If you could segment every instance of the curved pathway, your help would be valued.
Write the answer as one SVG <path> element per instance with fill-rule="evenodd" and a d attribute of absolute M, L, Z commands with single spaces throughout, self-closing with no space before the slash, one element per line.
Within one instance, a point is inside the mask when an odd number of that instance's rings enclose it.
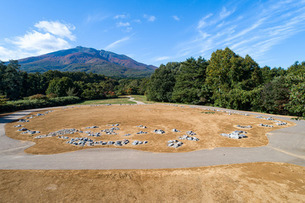
<path fill-rule="evenodd" d="M 165 168 L 178 168 L 193 167 L 217 165 L 256 162 L 284 162 L 298 165 L 305 166 L 305 121 L 293 121 L 298 124 L 292 127 L 275 130 L 268 134 L 269 143 L 267 146 L 250 148 L 216 148 L 212 150 L 204 150 L 182 153 L 153 153 L 134 150 L 113 148 L 102 148 L 81 150 L 72 152 L 50 155 L 33 155 L 24 153 L 24 149 L 33 145 L 35 143 L 14 140 L 5 136 L 4 125 L 7 123 L 20 118 L 34 111 L 38 111 L 43 109 L 36 109 L 34 110 L 28 110 L 19 112 L 0 118 L 0 169 L 142 169 Z M 291 121 L 288 117 L 274 116 L 273 117 Z M 212 107 L 195 106 L 200 108 L 221 109 Z M 247 112 L 246 114 L 265 115 L 252 113 Z M 232 110 L 235 112 L 243 112 Z"/>
<path fill-rule="evenodd" d="M 141 105 L 146 103 L 139 101 L 138 101 L 133 98 L 134 97 L 128 96 L 126 96 L 130 98 L 128 99 L 133 102 L 136 102 L 136 104 L 141 104 Z"/>

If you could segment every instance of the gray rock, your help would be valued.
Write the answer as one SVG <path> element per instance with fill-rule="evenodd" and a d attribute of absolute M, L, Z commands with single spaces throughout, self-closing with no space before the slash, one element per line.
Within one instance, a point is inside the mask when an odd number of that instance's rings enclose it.
<path fill-rule="evenodd" d="M 16 130 L 19 131 L 27 131 L 29 129 L 27 129 L 23 127 L 23 128 Z"/>
<path fill-rule="evenodd" d="M 91 126 L 89 127 L 84 128 L 86 129 L 91 129 L 98 128 L 98 126 Z"/>
<path fill-rule="evenodd" d="M 166 132 L 163 130 L 159 129 L 155 129 L 153 132 L 157 134 L 164 134 Z"/>

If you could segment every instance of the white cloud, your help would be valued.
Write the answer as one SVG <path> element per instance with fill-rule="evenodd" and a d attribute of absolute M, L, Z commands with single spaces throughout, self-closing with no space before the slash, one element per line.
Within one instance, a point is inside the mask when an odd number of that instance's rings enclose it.
<path fill-rule="evenodd" d="M 7 39 L 5 39 L 5 43 L 0 48 L 0 60 L 18 59 L 27 57 L 31 56 L 44 54 L 62 49 L 71 48 L 70 41 L 76 38 L 71 32 L 76 28 L 72 25 L 63 24 L 57 21 L 41 21 L 35 24 L 35 26 L 38 30 L 33 29 L 22 36 L 18 36 Z"/>
<path fill-rule="evenodd" d="M 86 23 L 93 23 L 102 21 L 108 18 L 108 16 L 103 15 L 99 14 L 91 15 L 92 14 L 88 15 L 86 19 Z"/>
<path fill-rule="evenodd" d="M 221 12 L 220 12 L 219 16 L 221 20 L 227 17 L 233 13 L 235 11 L 233 10 L 229 11 L 224 7 L 223 7 Z"/>
<path fill-rule="evenodd" d="M 132 21 L 136 23 L 141 23 L 141 20 L 140 19 L 136 19 Z"/>
<path fill-rule="evenodd" d="M 197 29 L 200 29 L 207 25 L 206 20 L 212 16 L 214 15 L 210 13 L 211 14 L 206 15 L 206 16 L 199 20 L 197 27 Z"/>
<path fill-rule="evenodd" d="M 117 25 L 117 27 L 126 27 L 130 26 L 130 23 L 128 22 L 122 23 L 124 22 L 118 22 Z"/>
<path fill-rule="evenodd" d="M 69 43 L 65 40 L 59 37 L 57 37 L 49 33 L 42 33 L 35 31 L 27 33 L 23 36 L 19 37 L 15 37 L 12 41 L 13 44 L 18 45 L 16 46 L 22 50 L 33 51 L 34 51 L 38 54 L 42 54 L 50 52 L 56 50 L 68 48 L 70 47 Z"/>
<path fill-rule="evenodd" d="M 108 50 L 109 50 L 114 48 L 118 46 L 122 43 L 126 41 L 130 40 L 130 37 L 126 36 L 128 37 L 125 37 L 114 42 L 108 45 L 103 49 Z"/>
<path fill-rule="evenodd" d="M 71 31 L 75 30 L 75 28 L 73 25 L 65 24 L 61 23 L 57 21 L 41 21 L 37 23 L 36 22 L 35 27 L 45 32 L 47 32 L 57 36 L 65 38 L 65 37 L 71 40 L 75 40 L 75 36 L 73 35 Z"/>
<path fill-rule="evenodd" d="M 121 15 L 117 15 L 113 18 L 116 19 L 124 19 L 128 17 L 128 16 L 124 14 L 119 14 Z"/>
<path fill-rule="evenodd" d="M 187 53 L 188 55 L 209 57 L 211 53 L 217 49 L 222 49 L 228 46 L 237 53 L 243 55 L 248 54 L 258 61 L 265 61 L 269 52 L 277 45 L 281 44 L 285 40 L 301 32 L 305 32 L 305 2 L 283 1 L 261 2 L 250 10 L 249 9 L 240 11 L 238 16 L 232 15 L 235 11 L 242 8 L 229 9 L 229 7 L 224 7 L 220 10 L 219 15 L 208 14 L 197 21 L 196 29 L 194 29 L 194 36 L 189 40 L 178 45 L 179 53 L 183 54 Z"/>
<path fill-rule="evenodd" d="M 157 61 L 162 61 L 170 59 L 170 57 L 168 56 L 161 56 L 163 57 L 158 57 L 154 60 Z"/>
<path fill-rule="evenodd" d="M 178 16 L 174 15 L 175 16 L 172 16 L 174 20 L 179 21 L 180 21 L 180 18 Z"/>
<path fill-rule="evenodd" d="M 146 19 L 148 20 L 146 21 L 153 22 L 156 20 L 156 17 L 152 15 L 151 16 L 149 15 L 144 14 L 143 17 Z"/>

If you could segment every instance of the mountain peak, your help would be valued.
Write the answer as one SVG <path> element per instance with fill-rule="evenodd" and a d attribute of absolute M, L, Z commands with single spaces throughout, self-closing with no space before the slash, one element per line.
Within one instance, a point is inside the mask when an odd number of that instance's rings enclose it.
<path fill-rule="evenodd" d="M 150 75 L 157 68 L 153 66 L 140 63 L 129 57 L 125 55 L 117 54 L 116 53 L 103 50 L 99 50 L 92 48 L 79 46 L 69 49 L 61 50 L 43 55 L 39 56 L 22 59 L 19 60 L 20 65 L 22 70 L 29 72 L 44 72 L 49 70 L 70 71 L 80 71 L 97 73 L 102 74 L 109 76 L 130 77 L 144 77 Z"/>

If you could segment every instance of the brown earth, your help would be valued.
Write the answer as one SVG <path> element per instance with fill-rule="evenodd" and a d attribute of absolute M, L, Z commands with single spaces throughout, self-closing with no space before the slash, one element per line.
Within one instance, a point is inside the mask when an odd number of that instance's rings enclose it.
<path fill-rule="evenodd" d="M 154 104 L 152 105 L 127 105 L 95 106 L 85 106 L 69 108 L 57 109 L 47 115 L 33 118 L 27 123 L 21 123 L 13 122 L 6 125 L 6 135 L 14 139 L 34 141 L 37 144 L 25 150 L 25 152 L 35 154 L 52 154 L 78 150 L 92 147 L 88 146 L 83 147 L 67 144 L 65 140 L 54 137 L 50 138 L 36 139 L 32 136 L 18 132 L 14 125 L 21 124 L 27 129 L 40 131 L 40 134 L 45 134 L 63 129 L 74 128 L 81 130 L 86 131 L 85 127 L 96 125 L 100 128 L 86 130 L 99 133 L 102 129 L 111 128 L 110 124 L 120 124 L 120 130 L 116 131 L 119 135 L 106 135 L 103 132 L 101 137 L 89 137 L 96 141 L 113 141 L 127 139 L 130 141 L 138 140 L 143 141 L 147 140 L 148 144 L 135 146 L 130 144 L 118 148 L 129 148 L 154 152 L 185 152 L 204 149 L 212 149 L 218 147 L 253 147 L 262 146 L 268 144 L 266 133 L 276 129 L 296 125 L 290 121 L 287 126 L 276 126 L 275 122 L 256 118 L 255 116 L 246 116 L 237 114 L 229 115 L 223 112 L 206 111 L 198 108 L 185 107 L 170 105 Z M 181 140 L 185 145 L 177 149 L 167 146 L 167 140 L 178 140 L 178 137 L 184 135 L 189 129 L 197 133 L 196 137 L 201 140 L 197 141 Z M 230 133 L 235 130 L 242 130 L 235 125 L 250 125 L 254 128 L 248 129 L 244 129 L 247 133 L 248 138 L 236 140 L 224 137 L 219 134 L 224 133 Z M 153 133 L 153 129 L 163 129 L 166 133 L 162 135 Z M 84 137 L 88 135 L 76 133 L 74 135 L 65 135 L 71 137 Z M 274 126 L 273 128 L 259 127 L 260 123 L 268 124 Z M 138 135 L 136 133 L 142 130 L 149 133 Z M 173 127 L 182 132 L 176 133 L 172 132 Z M 146 129 L 135 127 L 139 125 L 146 125 Z M 116 147 L 114 146 L 103 146 L 98 145 L 93 147 Z M 122 136 L 128 133 L 132 136 Z M 32 114 L 34 116 L 37 112 Z"/>
<path fill-rule="evenodd" d="M 123 170 L 0 170 L 0 202 L 162 202 L 277 202 L 304 202 L 305 198 L 305 168 L 303 167 L 290 164 L 278 163 L 248 163 L 246 164 L 239 164 L 219 166 L 178 169 Z"/>

